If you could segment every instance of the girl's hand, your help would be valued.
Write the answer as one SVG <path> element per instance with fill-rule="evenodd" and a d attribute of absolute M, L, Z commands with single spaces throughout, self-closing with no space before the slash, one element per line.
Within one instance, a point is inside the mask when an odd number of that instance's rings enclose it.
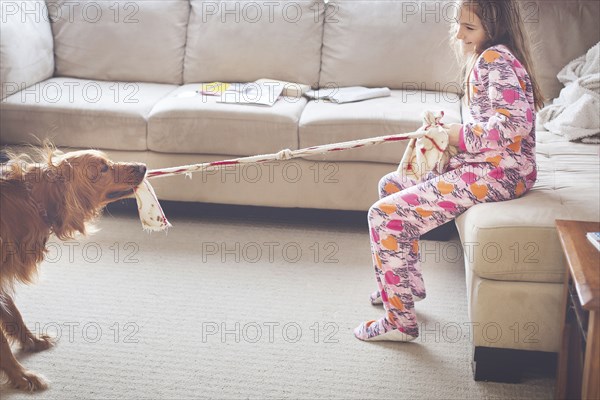
<path fill-rule="evenodd" d="M 449 139 L 449 144 L 458 148 L 460 143 L 459 144 L 460 138 L 459 139 L 460 133 L 460 131 L 462 127 L 462 124 L 452 123 L 454 124 L 448 124 L 446 125 L 448 129 Z"/>

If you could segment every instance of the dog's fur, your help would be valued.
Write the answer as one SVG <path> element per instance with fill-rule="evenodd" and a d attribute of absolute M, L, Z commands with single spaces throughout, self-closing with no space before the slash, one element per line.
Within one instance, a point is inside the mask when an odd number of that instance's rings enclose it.
<path fill-rule="evenodd" d="M 25 369 L 13 356 L 7 337 L 19 343 L 24 351 L 39 351 L 47 349 L 53 345 L 52 339 L 46 335 L 38 336 L 28 330 L 12 298 L 15 283 L 31 283 L 36 274 L 39 263 L 44 259 L 47 241 L 52 234 L 62 240 L 73 238 L 77 233 L 86 234 L 87 224 L 95 220 L 108 203 L 130 196 L 144 178 L 146 171 L 145 164 L 115 163 L 109 160 L 103 152 L 93 150 L 79 151 L 64 154 L 47 146 L 40 152 L 41 162 L 25 156 L 13 156 L 0 168 L 0 372 L 5 373 L 12 385 L 19 389 L 31 391 L 45 389 L 48 384 L 43 377 Z"/>

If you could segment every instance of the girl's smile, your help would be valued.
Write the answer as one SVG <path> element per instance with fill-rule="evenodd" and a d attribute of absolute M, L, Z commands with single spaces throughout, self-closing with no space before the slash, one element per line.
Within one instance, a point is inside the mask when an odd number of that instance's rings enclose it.
<path fill-rule="evenodd" d="M 474 53 L 476 49 L 480 49 L 487 39 L 487 35 L 480 19 L 472 10 L 468 5 L 463 5 L 459 8 L 459 12 L 457 18 L 459 26 L 455 37 L 460 41 L 462 48 L 464 54 Z"/>

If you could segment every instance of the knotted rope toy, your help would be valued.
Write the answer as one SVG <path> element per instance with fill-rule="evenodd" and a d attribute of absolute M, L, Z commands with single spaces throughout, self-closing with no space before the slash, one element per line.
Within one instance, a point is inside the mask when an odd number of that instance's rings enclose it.
<path fill-rule="evenodd" d="M 398 168 L 398 173 L 413 180 L 418 181 L 429 172 L 434 171 L 441 174 L 449 160 L 453 156 L 457 154 L 457 149 L 453 146 L 449 146 L 449 135 L 448 130 L 440 120 L 444 115 L 443 111 L 435 115 L 430 112 L 426 112 L 424 116 L 424 124 L 417 132 L 422 131 L 423 135 L 416 139 L 412 138 L 409 142 Z"/>
<path fill-rule="evenodd" d="M 410 176 L 416 172 L 422 173 L 435 168 L 440 170 L 444 168 L 451 154 L 457 150 L 450 151 L 447 131 L 440 121 L 444 114 L 443 111 L 435 114 L 431 111 L 426 111 L 423 116 L 423 126 L 414 132 L 376 137 L 310 147 L 296 150 L 285 149 L 273 154 L 260 155 L 175 167 L 149 170 L 144 181 L 136 188 L 135 193 L 140 219 L 144 230 L 151 231 L 160 231 L 172 227 L 165 215 L 153 189 L 148 180 L 156 178 L 172 176 L 184 174 L 191 177 L 192 173 L 202 171 L 211 171 L 233 165 L 289 160 L 293 158 L 304 157 L 336 151 L 340 151 L 374 145 L 405 140 L 410 140 L 399 167 L 399 173 Z"/>

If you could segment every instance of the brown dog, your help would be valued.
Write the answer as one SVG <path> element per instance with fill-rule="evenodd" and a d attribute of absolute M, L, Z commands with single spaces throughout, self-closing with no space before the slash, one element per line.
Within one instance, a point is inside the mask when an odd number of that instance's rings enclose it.
<path fill-rule="evenodd" d="M 44 258 L 48 239 L 52 233 L 62 240 L 71 238 L 77 233 L 86 234 L 86 224 L 94 221 L 108 203 L 130 196 L 144 178 L 146 171 L 145 164 L 115 163 L 109 160 L 104 153 L 93 150 L 72 152 L 64 154 L 48 147 L 41 153 L 46 162 L 36 162 L 24 156 L 13 157 L 0 169 L 0 371 L 6 374 L 11 384 L 20 389 L 32 391 L 47 388 L 47 383 L 43 377 L 25 369 L 15 358 L 11 351 L 7 337 L 19 343 L 25 351 L 39 351 L 47 349 L 54 344 L 49 336 L 37 336 L 28 330 L 11 296 L 16 282 L 31 283 L 36 274 L 38 265 Z"/>

